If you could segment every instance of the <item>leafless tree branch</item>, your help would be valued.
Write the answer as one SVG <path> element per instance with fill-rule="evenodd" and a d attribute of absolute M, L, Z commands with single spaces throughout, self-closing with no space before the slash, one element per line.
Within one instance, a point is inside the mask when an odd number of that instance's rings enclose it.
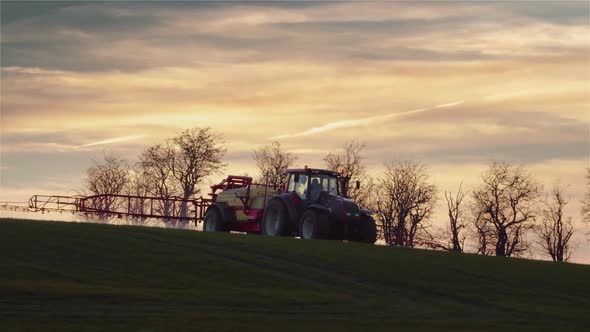
<path fill-rule="evenodd" d="M 582 212 L 583 220 L 586 222 L 590 222 L 590 168 L 589 166 L 586 170 L 586 192 L 584 200 L 582 202 Z"/>
<path fill-rule="evenodd" d="M 365 144 L 355 140 L 347 142 L 344 146 L 344 151 L 341 153 L 328 153 L 323 159 L 327 169 L 338 172 L 343 176 L 348 177 L 352 183 L 358 181 L 362 184 L 358 189 L 354 186 L 349 186 L 347 192 L 348 197 L 349 197 L 362 207 L 368 207 L 372 192 L 374 191 L 374 182 L 372 178 L 367 175 L 365 161 L 363 154 L 365 148 Z"/>
<path fill-rule="evenodd" d="M 427 222 L 432 212 L 436 199 L 436 187 L 430 183 L 425 166 L 413 161 L 402 161 L 389 163 L 384 174 L 376 186 L 376 192 L 372 208 L 382 229 L 382 234 L 387 244 L 411 247 L 421 244 L 422 235 L 429 226 Z"/>
<path fill-rule="evenodd" d="M 472 211 L 474 218 L 473 227 L 479 238 L 479 251 L 484 254 L 489 253 L 489 245 L 493 242 L 495 256 L 510 256 L 522 254 L 527 250 L 527 243 L 524 237 L 525 233 L 530 230 L 535 220 L 535 206 L 541 187 L 522 167 L 516 167 L 506 163 L 495 163 L 482 176 L 482 185 L 472 193 L 473 203 Z"/>
<path fill-rule="evenodd" d="M 278 188 L 285 185 L 287 181 L 287 169 L 293 165 L 297 159 L 297 157 L 291 153 L 284 151 L 281 147 L 280 142 L 274 141 L 269 145 L 261 147 L 253 152 L 252 155 L 258 169 L 259 175 L 256 181 L 260 183 L 265 183 L 266 177 L 267 175 L 269 180 L 269 185 Z"/>
<path fill-rule="evenodd" d="M 83 181 L 85 189 L 94 195 L 115 195 L 122 194 L 130 182 L 130 176 L 129 172 L 130 168 L 126 160 L 112 152 L 105 152 L 101 160 L 93 159 L 93 166 L 87 169 L 86 176 Z M 116 210 L 122 203 L 117 198 L 110 196 L 102 196 L 102 197 L 90 200 L 89 203 L 93 208 L 101 210 L 110 211 Z M 100 219 L 106 221 L 110 216 L 101 214 Z"/>
<path fill-rule="evenodd" d="M 552 190 L 550 197 L 544 199 L 540 223 L 535 227 L 535 231 L 539 239 L 539 243 L 544 253 L 548 255 L 554 261 L 568 261 L 571 254 L 570 241 L 574 232 L 574 228 L 570 217 L 564 216 L 564 209 L 568 203 L 563 196 L 563 191 L 561 187 L 557 185 Z"/>

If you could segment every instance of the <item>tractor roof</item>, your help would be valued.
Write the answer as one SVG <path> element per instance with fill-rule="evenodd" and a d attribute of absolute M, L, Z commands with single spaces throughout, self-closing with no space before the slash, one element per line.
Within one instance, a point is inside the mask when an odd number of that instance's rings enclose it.
<path fill-rule="evenodd" d="M 301 169 L 289 169 L 288 168 L 287 173 L 301 173 L 320 174 L 326 174 L 334 176 L 339 176 L 341 175 L 337 172 L 329 170 L 322 169 L 306 168 L 308 167 Z"/>

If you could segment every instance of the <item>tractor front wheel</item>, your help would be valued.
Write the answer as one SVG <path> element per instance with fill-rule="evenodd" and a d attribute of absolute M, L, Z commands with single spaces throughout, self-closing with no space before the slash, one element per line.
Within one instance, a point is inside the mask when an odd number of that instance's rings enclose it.
<path fill-rule="evenodd" d="M 216 208 L 210 208 L 206 213 L 204 217 L 204 221 L 203 230 L 205 232 L 225 232 L 226 230 L 225 224 L 221 215 Z"/>
<path fill-rule="evenodd" d="M 288 214 L 286 208 L 282 202 L 278 200 L 271 200 L 264 214 L 261 226 L 263 234 L 270 236 L 284 236 L 289 235 L 289 221 Z"/>
<path fill-rule="evenodd" d="M 324 215 L 314 210 L 308 210 L 302 216 L 299 228 L 299 234 L 302 239 L 324 239 L 328 237 L 328 228 L 327 221 Z"/>
<path fill-rule="evenodd" d="M 360 221 L 359 228 L 359 242 L 363 242 L 373 244 L 376 242 L 377 234 L 377 230 L 375 220 L 370 216 L 362 216 Z"/>

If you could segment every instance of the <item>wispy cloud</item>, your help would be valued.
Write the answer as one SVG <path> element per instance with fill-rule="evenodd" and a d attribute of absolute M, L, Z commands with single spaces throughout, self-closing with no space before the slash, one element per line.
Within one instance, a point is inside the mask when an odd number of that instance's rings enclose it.
<path fill-rule="evenodd" d="M 82 147 L 89 147 L 101 145 L 105 145 L 109 144 L 125 142 L 138 139 L 145 137 L 145 135 L 132 135 L 128 136 L 118 137 L 115 138 L 107 139 L 87 144 L 79 146 Z"/>
<path fill-rule="evenodd" d="M 67 72 L 59 70 L 49 70 L 37 67 L 29 67 L 11 66 L 6 67 L 2 67 L 1 70 L 2 72 L 11 73 L 21 74 L 36 75 L 63 75 Z"/>
<path fill-rule="evenodd" d="M 444 108 L 456 106 L 460 105 L 464 103 L 464 100 L 460 100 L 458 101 L 447 103 L 440 104 L 433 107 L 431 108 L 435 109 L 440 108 Z"/>
<path fill-rule="evenodd" d="M 444 108 L 457 106 L 465 102 L 462 100 L 452 102 L 440 104 L 427 108 L 422 108 L 401 112 L 390 113 L 385 115 L 368 117 L 356 119 L 346 120 L 328 123 L 322 126 L 313 128 L 297 133 L 280 135 L 272 137 L 271 139 L 283 139 L 308 136 L 341 128 L 347 128 L 361 126 L 402 117 L 440 108 Z"/>

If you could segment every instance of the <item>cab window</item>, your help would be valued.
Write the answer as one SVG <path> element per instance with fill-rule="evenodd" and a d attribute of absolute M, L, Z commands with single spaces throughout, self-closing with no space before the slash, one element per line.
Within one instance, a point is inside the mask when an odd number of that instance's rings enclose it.
<path fill-rule="evenodd" d="M 310 198 L 314 201 L 318 199 L 321 191 L 327 192 L 333 195 L 338 195 L 338 182 L 336 177 L 328 175 L 323 174 L 319 175 L 315 175 L 311 177 L 310 187 Z"/>
<path fill-rule="evenodd" d="M 310 191 L 310 199 L 314 201 L 318 200 L 321 191 L 325 191 L 323 188 L 322 184 L 322 180 L 320 176 L 312 176 L 309 189 Z"/>
<path fill-rule="evenodd" d="M 294 174 L 290 174 L 289 176 L 288 183 L 287 192 L 293 192 L 294 190 L 295 185 L 294 178 Z"/>
<path fill-rule="evenodd" d="M 299 182 L 295 182 L 294 175 L 295 174 L 290 174 L 289 178 L 288 191 L 289 192 L 296 192 L 301 199 L 306 199 L 307 191 L 308 180 L 308 176 L 301 174 L 299 176 Z"/>

